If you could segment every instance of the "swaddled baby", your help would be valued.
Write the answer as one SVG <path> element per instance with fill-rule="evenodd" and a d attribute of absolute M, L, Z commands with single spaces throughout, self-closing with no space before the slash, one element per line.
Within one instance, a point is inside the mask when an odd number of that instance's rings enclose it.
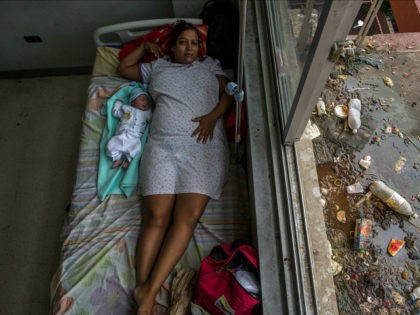
<path fill-rule="evenodd" d="M 147 125 L 151 122 L 152 112 L 150 107 L 151 99 L 147 92 L 139 88 L 135 88 L 130 92 L 129 104 L 123 104 L 123 101 L 119 99 L 116 100 L 112 111 L 113 116 L 119 118 L 120 122 L 117 127 L 115 134 L 109 141 L 106 146 L 106 153 L 112 160 L 114 162 L 111 167 L 115 168 L 121 165 L 126 169 L 135 156 L 139 153 L 142 147 L 141 138 Z"/>

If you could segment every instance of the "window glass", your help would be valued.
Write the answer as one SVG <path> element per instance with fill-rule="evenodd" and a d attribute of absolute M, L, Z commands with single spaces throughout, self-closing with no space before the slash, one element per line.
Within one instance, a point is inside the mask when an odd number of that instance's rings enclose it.
<path fill-rule="evenodd" d="M 276 83 L 279 92 L 281 116 L 284 127 L 293 103 L 305 63 L 318 25 L 318 21 L 325 1 L 317 0 L 266 0 L 266 5 L 269 29 L 274 59 Z"/>

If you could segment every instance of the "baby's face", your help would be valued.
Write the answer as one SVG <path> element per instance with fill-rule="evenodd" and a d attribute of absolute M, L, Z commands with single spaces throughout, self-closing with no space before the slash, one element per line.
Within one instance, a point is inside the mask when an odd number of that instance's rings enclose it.
<path fill-rule="evenodd" d="M 141 110 L 143 110 L 143 111 L 148 109 L 148 97 L 144 94 L 143 94 L 139 96 L 132 102 L 132 106 Z"/>

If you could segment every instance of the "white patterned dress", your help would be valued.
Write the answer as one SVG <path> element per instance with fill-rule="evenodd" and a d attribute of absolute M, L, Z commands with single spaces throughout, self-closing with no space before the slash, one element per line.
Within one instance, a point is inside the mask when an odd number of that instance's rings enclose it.
<path fill-rule="evenodd" d="M 208 114 L 219 102 L 219 86 L 217 76 L 226 76 L 217 61 L 208 57 L 202 61 L 195 61 L 191 64 L 182 64 L 174 63 L 162 58 L 151 63 L 139 65 L 140 76 L 142 83 L 149 83 L 149 91 L 156 104 L 151 125 L 151 131 L 143 152 L 140 169 L 140 184 L 142 195 L 165 194 L 196 193 L 204 194 L 214 199 L 219 199 L 221 194 L 227 171 L 229 158 L 227 141 L 222 119 L 217 120 L 212 141 L 197 143 L 197 137 L 191 137 L 192 132 L 198 127 L 198 122 L 191 122 L 192 118 Z"/>

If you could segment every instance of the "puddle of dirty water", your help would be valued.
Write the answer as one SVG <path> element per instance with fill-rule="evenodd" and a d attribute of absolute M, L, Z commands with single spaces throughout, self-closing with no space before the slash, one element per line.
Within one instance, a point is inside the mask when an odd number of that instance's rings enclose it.
<path fill-rule="evenodd" d="M 319 178 L 322 197 L 326 202 L 326 206 L 324 208 L 324 214 L 326 218 L 326 224 L 333 229 L 341 229 L 348 237 L 349 243 L 351 234 L 354 230 L 354 220 L 358 217 L 355 213 L 350 211 L 349 205 L 347 200 L 347 196 L 343 188 L 344 182 L 341 176 L 334 171 L 335 163 L 326 163 L 317 167 L 318 178 Z M 345 214 L 344 218 L 342 217 L 336 218 L 342 210 Z"/>

